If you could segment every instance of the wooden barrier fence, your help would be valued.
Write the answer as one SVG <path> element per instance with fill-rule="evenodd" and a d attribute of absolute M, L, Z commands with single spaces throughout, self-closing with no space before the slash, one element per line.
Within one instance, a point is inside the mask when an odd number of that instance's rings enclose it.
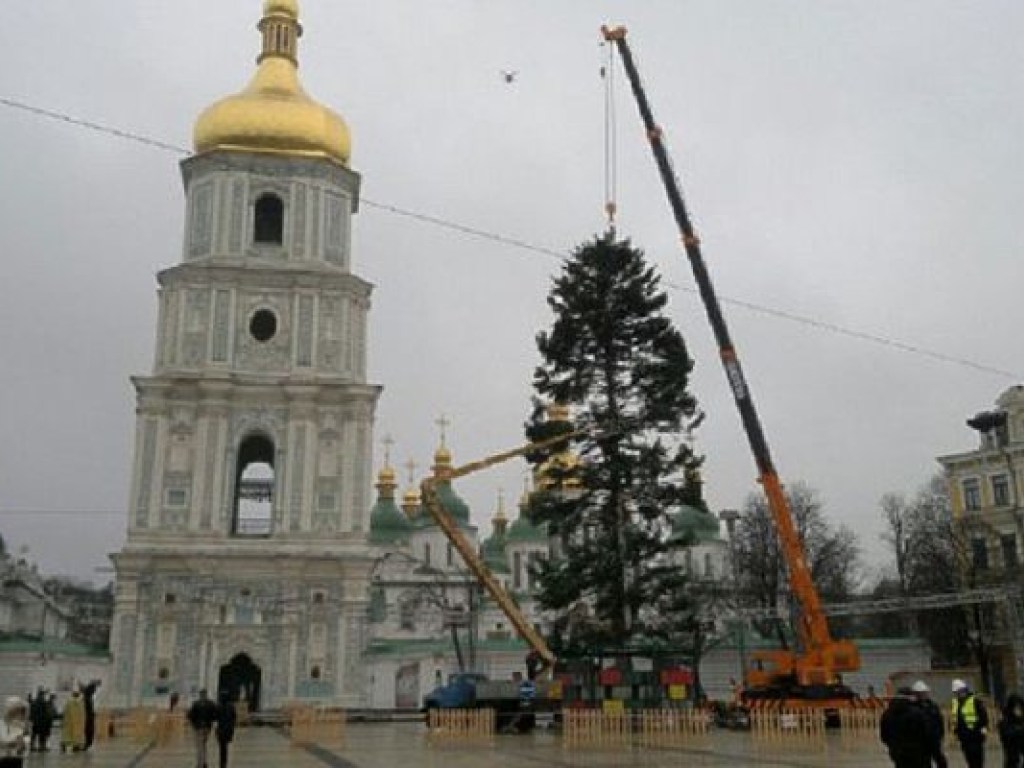
<path fill-rule="evenodd" d="M 625 711 L 605 711 L 598 709 L 564 709 L 562 713 L 563 739 L 563 746 L 600 745 L 623 745 L 631 743 L 632 727 L 630 716 Z"/>
<path fill-rule="evenodd" d="M 640 710 L 634 741 L 643 746 L 677 746 L 695 743 L 708 737 L 712 718 L 709 712 L 697 709 L 656 709 L 654 710 Z"/>
<path fill-rule="evenodd" d="M 344 711 L 309 707 L 298 707 L 290 709 L 289 724 L 289 734 L 291 743 L 298 746 L 313 745 L 341 744 L 344 740 L 346 717 Z"/>
<path fill-rule="evenodd" d="M 755 741 L 787 743 L 800 742 L 824 744 L 825 732 L 825 712 L 817 709 L 788 709 L 786 710 L 752 710 L 750 716 L 752 737 Z"/>
<path fill-rule="evenodd" d="M 843 740 L 868 739 L 878 740 L 880 731 L 880 721 L 884 710 L 876 707 L 870 708 L 857 708 L 843 709 L 839 711 L 840 721 L 840 733 Z"/>
<path fill-rule="evenodd" d="M 495 731 L 496 715 L 494 709 L 439 709 L 433 708 L 428 711 L 427 723 L 428 737 L 432 740 L 487 740 L 493 738 Z"/>

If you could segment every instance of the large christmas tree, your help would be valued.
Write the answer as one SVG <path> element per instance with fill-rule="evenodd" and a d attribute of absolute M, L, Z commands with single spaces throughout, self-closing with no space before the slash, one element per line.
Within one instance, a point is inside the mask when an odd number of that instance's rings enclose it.
<path fill-rule="evenodd" d="M 700 462 L 686 439 L 701 417 L 695 400 L 686 387 L 693 364 L 682 336 L 665 315 L 666 295 L 660 288 L 660 278 L 639 249 L 609 234 L 585 243 L 575 250 L 555 279 L 548 301 L 555 317 L 550 330 L 538 334 L 537 345 L 543 360 L 534 373 L 535 407 L 526 431 L 531 440 L 542 440 L 574 428 L 589 427 L 593 430 L 574 444 L 581 460 L 576 466 L 551 460 L 552 452 L 533 459 L 544 466 L 545 486 L 533 495 L 529 511 L 535 522 L 545 524 L 558 543 L 555 555 L 537 568 L 540 605 L 561 618 L 551 639 L 555 648 L 615 648 L 637 643 L 641 638 L 673 641 L 694 626 L 684 573 L 669 560 L 670 515 L 683 504 L 703 508 L 697 471 Z M 573 424 L 545 419 L 546 404 L 562 403 L 572 408 Z"/>

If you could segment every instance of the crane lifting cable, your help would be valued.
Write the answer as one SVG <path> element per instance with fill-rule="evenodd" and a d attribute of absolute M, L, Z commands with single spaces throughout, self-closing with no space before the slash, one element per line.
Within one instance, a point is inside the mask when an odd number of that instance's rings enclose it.
<path fill-rule="evenodd" d="M 605 204 L 604 209 L 607 219 L 609 235 L 614 235 L 617 209 L 617 122 L 615 106 L 614 50 L 612 45 L 605 44 L 606 60 L 600 70 L 604 85 L 604 182 Z"/>

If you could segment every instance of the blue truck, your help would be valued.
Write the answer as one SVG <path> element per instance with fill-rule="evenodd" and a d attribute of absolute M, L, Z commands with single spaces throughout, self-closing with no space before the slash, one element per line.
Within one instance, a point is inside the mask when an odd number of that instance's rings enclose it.
<path fill-rule="evenodd" d="M 428 716 L 431 709 L 447 709 L 490 708 L 495 711 L 496 727 L 499 732 L 530 732 L 535 726 L 538 712 L 546 713 L 554 711 L 551 699 L 546 696 L 538 699 L 536 683 L 526 680 L 490 681 L 485 674 L 463 672 L 451 674 L 446 684 L 437 687 L 425 697 L 422 710 Z"/>

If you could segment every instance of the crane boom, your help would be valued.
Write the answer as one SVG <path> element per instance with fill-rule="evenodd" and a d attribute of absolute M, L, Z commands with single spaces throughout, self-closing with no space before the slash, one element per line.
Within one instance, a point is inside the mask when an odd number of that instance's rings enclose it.
<path fill-rule="evenodd" d="M 792 592 L 798 603 L 800 611 L 797 632 L 804 651 L 804 659 L 794 659 L 792 672 L 801 677 L 829 683 L 834 681 L 836 672 L 859 668 L 856 648 L 850 643 L 832 639 L 820 598 L 807 564 L 804 549 L 778 475 L 734 345 L 702 255 L 699 238 L 694 230 L 659 127 L 656 123 L 626 37 L 626 28 L 604 26 L 602 36 L 618 50 L 643 122 L 660 175 L 718 347 L 721 361 L 757 466 L 759 481 L 764 489 L 788 573 Z"/>

